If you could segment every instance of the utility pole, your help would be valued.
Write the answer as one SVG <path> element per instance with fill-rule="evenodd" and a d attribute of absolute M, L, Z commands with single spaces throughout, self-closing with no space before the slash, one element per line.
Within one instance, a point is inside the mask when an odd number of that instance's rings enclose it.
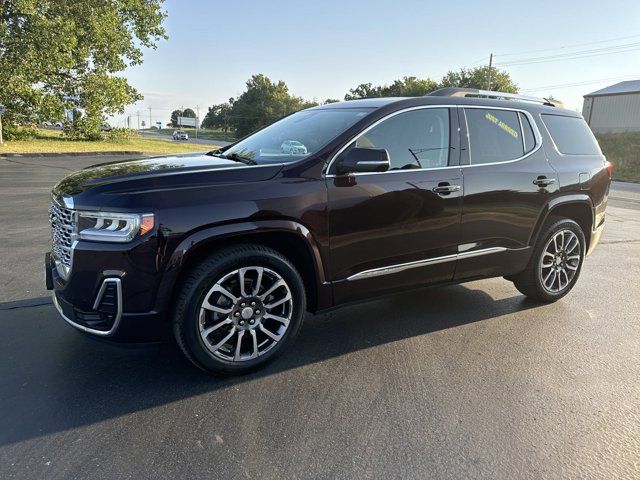
<path fill-rule="evenodd" d="M 196 117 L 196 140 L 198 137 L 199 119 L 199 105 L 196 105 L 197 116 Z"/>
<path fill-rule="evenodd" d="M 135 112 L 137 113 L 137 129 L 139 132 L 140 128 L 140 111 Z"/>
<path fill-rule="evenodd" d="M 152 107 L 150 106 L 148 107 L 149 111 L 149 128 L 151 131 L 152 125 Z"/>
<path fill-rule="evenodd" d="M 491 85 L 492 69 L 492 65 L 493 55 L 491 52 L 489 59 L 489 64 L 488 79 L 488 83 L 487 90 L 491 91 Z"/>

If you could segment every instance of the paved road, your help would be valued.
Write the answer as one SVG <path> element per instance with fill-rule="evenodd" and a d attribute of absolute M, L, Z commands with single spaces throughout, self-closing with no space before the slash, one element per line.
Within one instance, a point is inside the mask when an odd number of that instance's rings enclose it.
<path fill-rule="evenodd" d="M 640 339 L 640 210 L 634 207 L 633 187 L 619 186 L 611 196 L 629 196 L 632 202 L 612 202 L 602 243 L 586 263 L 579 283 L 571 294 L 557 304 L 540 306 L 525 300 L 508 282 L 496 279 L 387 297 L 325 315 L 308 317 L 297 344 L 278 361 L 258 374 L 232 379 L 212 378 L 192 368 L 171 345 L 121 349 L 86 339 L 63 323 L 49 305 L 0 310 L 0 478 L 94 479 L 107 478 L 640 478 Z M 40 254 L 45 245 L 24 246 L 27 234 L 34 244 L 43 241 L 47 189 L 68 165 L 81 166 L 81 158 L 60 162 L 40 159 L 0 165 L 0 214 L 8 234 L 2 248 L 3 265 L 19 253 L 23 267 L 33 250 Z M 31 286 L 31 265 L 9 283 Z M 24 220 L 12 220 L 18 211 Z"/>
<path fill-rule="evenodd" d="M 182 143 L 197 144 L 217 146 L 225 146 L 230 144 L 231 142 L 220 140 L 213 140 L 197 138 L 190 136 L 188 141 L 181 141 Z M 140 131 L 141 136 L 150 137 L 161 138 L 173 140 L 172 136 L 168 134 L 162 134 L 154 132 L 144 131 Z"/>

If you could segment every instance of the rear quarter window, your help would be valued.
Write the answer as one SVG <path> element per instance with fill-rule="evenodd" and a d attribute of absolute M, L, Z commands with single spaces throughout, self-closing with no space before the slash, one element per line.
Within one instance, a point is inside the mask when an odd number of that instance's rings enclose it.
<path fill-rule="evenodd" d="M 542 114 L 542 119 L 554 142 L 559 152 L 568 155 L 600 155 L 601 151 L 593 134 L 587 124 L 582 118 L 548 114 Z"/>

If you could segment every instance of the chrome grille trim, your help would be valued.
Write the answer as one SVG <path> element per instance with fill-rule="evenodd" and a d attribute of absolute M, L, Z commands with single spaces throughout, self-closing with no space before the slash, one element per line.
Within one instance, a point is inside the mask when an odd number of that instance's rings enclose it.
<path fill-rule="evenodd" d="M 51 231 L 52 251 L 58 272 L 63 278 L 67 278 L 72 266 L 73 249 L 76 238 L 76 211 L 63 207 L 52 201 L 49 211 L 49 220 L 51 227 Z"/>

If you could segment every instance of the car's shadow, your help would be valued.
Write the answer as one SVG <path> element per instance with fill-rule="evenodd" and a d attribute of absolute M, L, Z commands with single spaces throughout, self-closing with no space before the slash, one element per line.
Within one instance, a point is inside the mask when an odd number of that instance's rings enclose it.
<path fill-rule="evenodd" d="M 0 312 L 0 347 L 4 358 L 0 365 L 0 445 L 11 443 L 98 422 L 205 393 L 215 395 L 216 390 L 335 357 L 359 350 L 532 308 L 537 305 L 518 295 L 496 301 L 482 291 L 460 286 L 403 293 L 344 308 L 325 315 L 309 316 L 295 344 L 278 360 L 254 374 L 232 378 L 215 377 L 198 370 L 187 361 L 172 343 L 141 348 L 119 348 L 92 341 L 74 332 L 59 319 L 52 306 L 41 306 Z"/>

